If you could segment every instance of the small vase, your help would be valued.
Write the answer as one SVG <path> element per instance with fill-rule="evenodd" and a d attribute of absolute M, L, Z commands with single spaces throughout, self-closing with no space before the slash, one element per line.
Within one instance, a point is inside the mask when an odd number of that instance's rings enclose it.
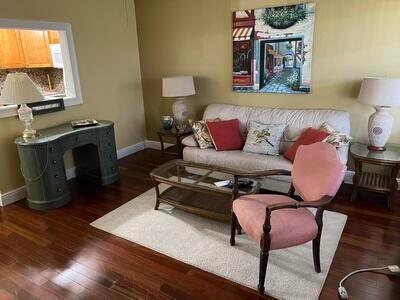
<path fill-rule="evenodd" d="M 174 120 L 173 119 L 171 116 L 163 116 L 162 119 L 163 128 L 166 130 L 170 130 L 172 129 Z"/>

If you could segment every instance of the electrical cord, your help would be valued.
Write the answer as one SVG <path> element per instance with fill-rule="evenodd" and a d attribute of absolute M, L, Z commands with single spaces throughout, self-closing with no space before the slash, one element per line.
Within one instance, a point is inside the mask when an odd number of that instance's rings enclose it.
<path fill-rule="evenodd" d="M 362 269 L 358 270 L 352 272 L 347 275 L 339 282 L 338 293 L 340 299 L 348 299 L 348 294 L 346 290 L 343 286 L 344 281 L 345 281 L 350 277 L 358 273 L 364 272 L 379 271 L 385 270 L 387 269 L 392 273 L 399 274 L 400 276 L 400 270 L 399 266 L 395 265 L 389 265 L 389 266 L 373 268 Z"/>

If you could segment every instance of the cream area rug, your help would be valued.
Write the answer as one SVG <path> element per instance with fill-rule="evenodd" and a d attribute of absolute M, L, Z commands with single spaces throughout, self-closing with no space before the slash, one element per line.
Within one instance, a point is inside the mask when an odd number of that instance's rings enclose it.
<path fill-rule="evenodd" d="M 141 245 L 178 260 L 251 288 L 256 290 L 258 281 L 259 257 L 259 248 L 246 234 L 236 235 L 236 246 L 232 247 L 229 243 L 230 233 L 230 225 L 222 223 L 188 213 L 161 203 L 158 211 L 154 210 L 156 194 L 155 189 L 151 189 L 95 221 L 91 225 L 105 231 Z M 311 242 L 303 245 L 281 250 L 271 251 L 267 268 L 266 283 L 266 293 L 280 299 L 318 299 L 338 245 L 347 217 L 348 216 L 334 212 L 324 211 L 324 224 L 321 243 L 321 266 L 322 272 L 318 274 L 314 272 Z M 167 186 L 161 185 L 161 191 Z"/>

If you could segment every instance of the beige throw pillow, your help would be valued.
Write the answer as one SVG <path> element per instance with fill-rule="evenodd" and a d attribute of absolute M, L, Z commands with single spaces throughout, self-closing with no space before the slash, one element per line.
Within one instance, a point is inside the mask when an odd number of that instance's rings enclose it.
<path fill-rule="evenodd" d="M 243 149 L 244 152 L 249 152 L 261 154 L 274 155 L 279 155 L 280 142 L 281 142 L 284 132 L 287 126 L 286 124 L 264 124 L 254 121 L 250 121 L 245 145 Z"/>
<path fill-rule="evenodd" d="M 329 136 L 322 141 L 331 144 L 337 148 L 339 148 L 343 146 L 348 145 L 352 137 L 334 129 L 329 123 L 325 122 L 320 126 L 319 130 L 325 132 L 329 133 Z"/>
<path fill-rule="evenodd" d="M 191 121 L 193 120 L 189 121 L 189 122 L 192 128 L 194 135 L 195 138 L 201 149 L 213 148 L 214 146 L 206 124 L 206 120 L 196 121 Z"/>

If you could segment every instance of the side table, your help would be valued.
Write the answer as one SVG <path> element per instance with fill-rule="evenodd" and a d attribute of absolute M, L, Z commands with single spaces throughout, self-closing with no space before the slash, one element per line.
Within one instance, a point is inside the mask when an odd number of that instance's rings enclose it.
<path fill-rule="evenodd" d="M 177 156 L 177 158 L 182 158 L 183 156 L 183 149 L 182 144 L 181 142 L 183 138 L 192 134 L 192 130 L 189 126 L 187 129 L 183 131 L 179 131 L 174 128 L 170 130 L 160 129 L 156 132 L 159 138 L 161 146 L 161 158 L 163 158 L 165 154 L 167 154 Z M 166 148 L 164 145 L 164 139 L 162 139 L 166 137 L 175 138 L 176 142 L 176 143 L 173 147 L 175 146 L 177 149 L 177 151 L 168 151 L 167 149 L 171 147 Z"/>
<path fill-rule="evenodd" d="M 393 197 L 398 187 L 397 178 L 400 168 L 400 148 L 392 147 L 387 147 L 385 151 L 372 151 L 368 149 L 366 145 L 359 143 L 353 143 L 350 148 L 350 152 L 355 162 L 355 175 L 353 179 L 353 189 L 351 197 L 351 202 L 357 198 L 359 189 L 386 194 L 387 196 L 387 205 L 389 209 L 391 209 Z M 388 167 L 390 168 L 390 175 L 387 175 L 363 171 L 363 163 Z"/>

